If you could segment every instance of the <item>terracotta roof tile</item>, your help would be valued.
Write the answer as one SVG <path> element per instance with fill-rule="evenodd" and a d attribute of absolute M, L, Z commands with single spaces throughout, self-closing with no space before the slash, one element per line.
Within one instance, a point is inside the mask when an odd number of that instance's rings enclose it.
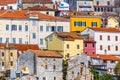
<path fill-rule="evenodd" d="M 52 0 L 23 0 L 23 3 L 53 3 Z"/>
<path fill-rule="evenodd" d="M 49 57 L 62 58 L 63 57 L 59 52 L 46 50 L 28 50 L 30 51 L 37 55 L 37 56 L 42 57 Z"/>
<path fill-rule="evenodd" d="M 0 0 L 0 5 L 4 5 L 13 3 L 17 3 L 17 0 Z"/>
<path fill-rule="evenodd" d="M 95 31 L 108 32 L 120 32 L 120 29 L 118 28 L 119 29 L 115 28 L 89 28 Z"/>
<path fill-rule="evenodd" d="M 95 58 L 99 58 L 103 60 L 120 60 L 120 58 L 112 55 L 108 55 L 100 54 L 86 54 L 89 56 Z"/>
<path fill-rule="evenodd" d="M 60 32 L 56 33 L 58 37 L 64 40 L 70 40 L 79 39 L 83 39 L 81 36 L 76 33 L 70 32 Z"/>
<path fill-rule="evenodd" d="M 27 8 L 28 9 L 31 11 L 49 11 L 47 10 L 51 11 L 55 11 L 53 9 L 46 7 L 38 5 L 35 6 Z"/>
<path fill-rule="evenodd" d="M 17 49 L 19 51 L 25 51 L 30 49 L 35 50 L 39 50 L 39 48 L 37 44 L 13 44 Z"/>
<path fill-rule="evenodd" d="M 8 47 L 7 45 L 6 47 L 7 43 L 0 43 L 0 48 L 17 48 L 12 44 L 8 43 Z"/>
<path fill-rule="evenodd" d="M 0 11 L 0 18 L 15 18 L 26 19 L 30 17 L 27 15 L 33 14 L 38 15 L 38 19 L 42 19 L 53 20 L 63 20 L 61 21 L 66 20 L 70 20 L 65 18 L 59 17 L 57 17 L 44 14 L 38 12 L 32 11 L 18 10 L 3 10 L 5 11 L 1 10 Z"/>

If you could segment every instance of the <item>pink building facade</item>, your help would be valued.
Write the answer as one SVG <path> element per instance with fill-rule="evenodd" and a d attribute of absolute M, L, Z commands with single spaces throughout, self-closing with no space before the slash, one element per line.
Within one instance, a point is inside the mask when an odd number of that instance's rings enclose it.
<path fill-rule="evenodd" d="M 84 53 L 89 54 L 96 54 L 96 41 L 92 40 L 89 35 L 87 39 L 88 40 L 84 40 Z"/>

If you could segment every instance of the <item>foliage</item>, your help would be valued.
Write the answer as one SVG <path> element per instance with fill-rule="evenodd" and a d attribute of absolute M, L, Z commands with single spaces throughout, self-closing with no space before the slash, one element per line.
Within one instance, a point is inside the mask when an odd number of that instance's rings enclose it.
<path fill-rule="evenodd" d="M 0 78 L 0 80 L 6 80 L 4 78 Z"/>
<path fill-rule="evenodd" d="M 94 69 L 92 69 L 89 71 L 93 74 L 93 78 L 95 79 L 92 80 L 99 80 L 99 76 L 97 71 L 95 71 L 97 70 L 93 68 Z"/>
<path fill-rule="evenodd" d="M 102 73 L 104 74 L 100 77 L 100 80 L 114 80 L 111 74 L 106 73 Z"/>
<path fill-rule="evenodd" d="M 67 70 L 68 66 L 68 62 L 67 61 L 69 60 L 63 60 L 63 71 L 62 69 L 63 73 L 63 80 L 66 80 Z"/>
<path fill-rule="evenodd" d="M 118 76 L 120 76 L 120 60 L 116 65 L 114 69 L 114 73 Z"/>

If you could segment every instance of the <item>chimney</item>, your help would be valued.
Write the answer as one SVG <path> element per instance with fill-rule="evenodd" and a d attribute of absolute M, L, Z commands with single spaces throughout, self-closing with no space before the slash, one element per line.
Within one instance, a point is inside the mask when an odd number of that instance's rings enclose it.
<path fill-rule="evenodd" d="M 58 2 L 57 1 L 55 2 L 56 10 L 58 10 Z"/>

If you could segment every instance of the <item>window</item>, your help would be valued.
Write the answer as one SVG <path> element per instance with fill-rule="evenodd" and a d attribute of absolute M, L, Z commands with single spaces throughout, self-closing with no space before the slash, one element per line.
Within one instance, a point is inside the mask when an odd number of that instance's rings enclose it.
<path fill-rule="evenodd" d="M 10 54 L 11 58 L 13 55 L 12 51 Z"/>
<path fill-rule="evenodd" d="M 70 56 L 70 54 L 68 52 L 66 55 L 66 58 L 69 58 Z"/>
<path fill-rule="evenodd" d="M 43 38 L 40 38 L 40 45 L 43 45 Z"/>
<path fill-rule="evenodd" d="M 13 43 L 16 43 L 16 38 L 13 38 Z"/>
<path fill-rule="evenodd" d="M 108 41 L 110 41 L 110 36 L 108 36 Z"/>
<path fill-rule="evenodd" d="M 32 20 L 32 26 L 36 26 L 36 20 Z"/>
<path fill-rule="evenodd" d="M 118 46 L 115 46 L 115 50 L 118 51 Z"/>
<path fill-rule="evenodd" d="M 82 26 L 86 26 L 86 22 L 82 22 Z"/>
<path fill-rule="evenodd" d="M 107 61 L 105 60 L 103 60 L 103 63 L 107 63 Z"/>
<path fill-rule="evenodd" d="M 78 43 L 77 48 L 78 49 L 80 49 L 80 45 Z"/>
<path fill-rule="evenodd" d="M 52 26 L 51 29 L 51 31 L 56 31 L 56 27 L 54 26 Z"/>
<path fill-rule="evenodd" d="M 12 30 L 15 31 L 17 30 L 17 25 L 12 25 Z"/>
<path fill-rule="evenodd" d="M 2 42 L 2 38 L 0 36 L 0 42 Z"/>
<path fill-rule="evenodd" d="M 57 66 L 53 65 L 53 69 L 56 69 L 56 67 Z"/>
<path fill-rule="evenodd" d="M 112 60 L 111 63 L 115 63 L 116 62 Z"/>
<path fill-rule="evenodd" d="M 46 77 L 43 77 L 43 80 L 46 80 Z"/>
<path fill-rule="evenodd" d="M 5 64 L 6 63 L 2 62 L 2 66 L 5 66 Z"/>
<path fill-rule="evenodd" d="M 85 47 L 87 47 L 87 43 L 85 43 Z"/>
<path fill-rule="evenodd" d="M 42 33 L 43 29 L 43 26 L 40 26 L 40 30 Z"/>
<path fill-rule="evenodd" d="M 53 41 L 53 37 L 51 35 L 49 38 L 49 41 Z"/>
<path fill-rule="evenodd" d="M 22 31 L 22 25 L 19 25 L 19 31 Z"/>
<path fill-rule="evenodd" d="M 49 15 L 49 12 L 47 10 L 46 14 Z"/>
<path fill-rule="evenodd" d="M 49 32 L 49 28 L 50 27 L 46 26 L 46 32 Z"/>
<path fill-rule="evenodd" d="M 36 33 L 32 33 L 32 38 L 35 39 L 36 39 Z"/>
<path fill-rule="evenodd" d="M 6 24 L 6 30 L 9 30 L 9 26 L 10 25 Z"/>
<path fill-rule="evenodd" d="M 94 42 L 92 45 L 93 49 L 95 46 Z"/>
<path fill-rule="evenodd" d="M 25 25 L 25 31 L 28 31 L 28 25 Z"/>
<path fill-rule="evenodd" d="M 13 61 L 10 61 L 10 65 L 13 66 Z"/>
<path fill-rule="evenodd" d="M 92 27 L 93 27 L 97 26 L 97 22 L 92 22 Z"/>
<path fill-rule="evenodd" d="M 58 26 L 57 29 L 58 32 L 63 32 L 63 26 Z"/>
<path fill-rule="evenodd" d="M 6 41 L 7 42 L 9 42 L 9 38 L 7 36 Z"/>
<path fill-rule="evenodd" d="M 2 52 L 2 57 L 4 57 L 4 52 Z"/>
<path fill-rule="evenodd" d="M 110 5 L 110 1 L 107 1 L 107 5 Z"/>
<path fill-rule="evenodd" d="M 115 41 L 118 41 L 118 36 L 115 36 Z"/>
<path fill-rule="evenodd" d="M 102 35 L 100 35 L 100 40 L 102 40 Z"/>
<path fill-rule="evenodd" d="M 100 50 L 102 50 L 103 49 L 101 44 L 100 46 Z"/>
<path fill-rule="evenodd" d="M 75 21 L 74 24 L 74 26 L 79 26 L 79 22 Z"/>
<path fill-rule="evenodd" d="M 108 46 L 108 51 L 110 51 L 110 46 Z"/>
<path fill-rule="evenodd" d="M 99 1 L 98 0 L 96 4 L 99 5 Z"/>
<path fill-rule="evenodd" d="M 45 69 L 48 69 L 47 65 L 45 65 Z"/>
<path fill-rule="evenodd" d="M 66 48 L 69 49 L 69 44 L 68 45 L 67 43 Z"/>
<path fill-rule="evenodd" d="M 54 77 L 54 80 L 56 80 L 56 77 Z"/>
<path fill-rule="evenodd" d="M 22 38 L 19 38 L 19 44 L 22 44 Z"/>

